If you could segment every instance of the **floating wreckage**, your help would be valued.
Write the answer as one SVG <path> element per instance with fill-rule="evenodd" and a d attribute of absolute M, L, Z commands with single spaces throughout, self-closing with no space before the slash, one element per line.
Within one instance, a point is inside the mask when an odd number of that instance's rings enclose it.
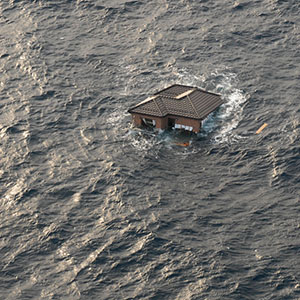
<path fill-rule="evenodd" d="M 214 111 L 221 105 L 224 103 L 220 95 L 200 89 L 196 87 L 175 84 L 160 91 L 128 110 L 132 117 L 134 125 L 139 127 L 143 126 L 161 129 L 179 129 L 196 133 L 200 131 L 203 121 Z"/>
<path fill-rule="evenodd" d="M 268 125 L 268 123 L 264 123 L 256 132 L 256 134 L 260 134 Z"/>

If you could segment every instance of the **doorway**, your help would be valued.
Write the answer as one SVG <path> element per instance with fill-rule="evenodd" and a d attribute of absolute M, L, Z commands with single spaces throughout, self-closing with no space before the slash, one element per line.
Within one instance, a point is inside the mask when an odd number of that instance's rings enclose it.
<path fill-rule="evenodd" d="M 175 127 L 175 119 L 173 118 L 168 118 L 168 129 L 171 129 Z"/>

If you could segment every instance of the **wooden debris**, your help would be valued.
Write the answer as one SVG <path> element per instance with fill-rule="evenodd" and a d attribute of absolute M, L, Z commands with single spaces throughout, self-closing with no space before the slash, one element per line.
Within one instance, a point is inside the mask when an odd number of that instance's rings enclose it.
<path fill-rule="evenodd" d="M 265 123 L 256 131 L 256 134 L 258 134 L 262 132 L 268 125 L 269 124 Z"/>

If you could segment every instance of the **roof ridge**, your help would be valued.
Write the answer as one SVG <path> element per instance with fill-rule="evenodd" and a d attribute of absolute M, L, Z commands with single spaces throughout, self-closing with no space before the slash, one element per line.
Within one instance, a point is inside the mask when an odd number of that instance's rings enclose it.
<path fill-rule="evenodd" d="M 198 88 L 194 89 L 204 93 L 213 95 L 218 96 L 222 97 L 221 96 L 221 94 L 206 90 L 206 89 L 196 87 Z"/>
<path fill-rule="evenodd" d="M 159 96 L 160 95 L 155 95 L 148 97 L 144 100 L 139 103 L 127 111 L 129 111 L 129 112 L 134 109 L 139 107 L 153 100 Z"/>
<path fill-rule="evenodd" d="M 187 97 L 191 105 L 194 110 L 195 113 L 198 118 L 200 118 L 200 117 L 197 110 L 196 109 L 194 105 L 189 96 L 188 94 Z"/>
<path fill-rule="evenodd" d="M 154 96 L 153 101 L 156 105 L 161 115 L 162 117 L 163 115 L 163 114 L 158 104 L 157 105 L 156 98 L 158 97 L 155 97 Z"/>
<path fill-rule="evenodd" d="M 178 96 L 173 97 L 178 100 L 184 97 L 189 95 L 195 91 L 196 89 L 197 88 L 193 88 L 191 89 L 177 95 Z"/>

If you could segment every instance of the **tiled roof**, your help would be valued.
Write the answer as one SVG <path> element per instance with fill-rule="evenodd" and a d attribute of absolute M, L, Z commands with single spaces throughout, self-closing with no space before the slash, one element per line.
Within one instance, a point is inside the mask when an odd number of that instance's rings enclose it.
<path fill-rule="evenodd" d="M 129 110 L 130 113 L 137 113 L 159 117 L 163 117 L 167 115 L 173 115 L 202 120 L 206 117 L 223 103 L 220 95 L 205 91 L 195 87 L 181 85 L 175 84 L 155 94 L 151 97 L 145 100 Z"/>

